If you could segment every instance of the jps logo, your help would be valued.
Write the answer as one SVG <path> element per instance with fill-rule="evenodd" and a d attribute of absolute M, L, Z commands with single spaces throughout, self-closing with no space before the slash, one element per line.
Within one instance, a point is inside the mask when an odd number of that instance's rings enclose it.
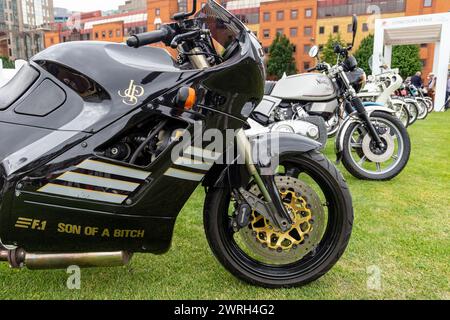
<path fill-rule="evenodd" d="M 143 87 L 138 85 L 135 85 L 135 81 L 131 80 L 128 88 L 122 91 L 119 90 L 118 95 L 123 98 L 123 103 L 132 106 L 136 105 L 138 102 L 138 98 L 144 95 L 145 91 Z"/>
<path fill-rule="evenodd" d="M 19 217 L 16 222 L 15 226 L 16 228 L 27 229 L 43 231 L 45 230 L 47 223 L 47 221 L 43 221 L 34 219 Z"/>

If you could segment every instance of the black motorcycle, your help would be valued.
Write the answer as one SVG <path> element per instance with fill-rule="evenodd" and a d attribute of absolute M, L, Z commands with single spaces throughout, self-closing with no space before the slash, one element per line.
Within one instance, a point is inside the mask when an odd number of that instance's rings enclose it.
<path fill-rule="evenodd" d="M 201 182 L 205 188 L 204 227 L 209 244 L 219 261 L 234 275 L 251 283 L 268 287 L 284 287 L 305 284 L 322 276 L 336 263 L 345 250 L 351 233 L 353 212 L 350 193 L 340 173 L 318 150 L 319 144 L 310 139 L 287 133 L 258 135 L 250 140 L 244 133 L 249 115 L 262 99 L 265 75 L 262 49 L 257 39 L 239 20 L 214 1 L 210 1 L 194 16 L 197 3 L 193 0 L 193 12 L 175 14 L 173 23 L 162 26 L 160 30 L 132 36 L 126 45 L 100 42 L 73 42 L 54 46 L 36 55 L 0 92 L 1 177 L 0 182 L 0 261 L 8 261 L 13 268 L 27 267 L 33 269 L 65 268 L 70 265 L 89 267 L 125 265 L 135 252 L 161 254 L 169 251 L 175 222 L 180 211 Z M 232 143 L 224 142 L 223 151 L 209 149 L 210 142 L 197 143 L 199 123 L 201 128 L 200 135 L 212 128 L 222 133 L 231 129 L 236 133 Z M 176 61 L 164 49 L 146 46 L 161 41 L 179 52 Z"/>

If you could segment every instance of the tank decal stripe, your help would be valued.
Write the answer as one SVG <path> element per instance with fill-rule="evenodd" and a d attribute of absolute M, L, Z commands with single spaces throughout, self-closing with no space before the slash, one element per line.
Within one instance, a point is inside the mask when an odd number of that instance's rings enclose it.
<path fill-rule="evenodd" d="M 102 162 L 93 160 L 86 160 L 78 165 L 78 168 L 117 175 L 122 176 L 134 178 L 141 180 L 147 179 L 151 174 L 150 172 L 134 169 Z"/>
<path fill-rule="evenodd" d="M 188 180 L 193 181 L 200 181 L 202 180 L 204 176 L 203 174 L 195 173 L 177 169 L 171 168 L 169 168 L 165 173 L 164 175 L 180 179 Z"/>
<path fill-rule="evenodd" d="M 64 186 L 53 184 L 48 184 L 37 191 L 40 192 L 57 195 L 63 196 L 67 196 L 76 198 L 80 198 L 90 200 L 107 202 L 111 203 L 120 204 L 129 196 L 125 195 L 120 195 L 116 194 L 77 188 Z"/>
<path fill-rule="evenodd" d="M 218 152 L 214 152 L 195 147 L 189 146 L 188 148 L 184 150 L 184 155 L 192 156 L 203 159 L 203 161 L 208 162 L 214 162 L 218 160 L 221 156 L 222 154 Z"/>
<path fill-rule="evenodd" d="M 59 180 L 69 182 L 79 183 L 98 187 L 102 187 L 132 192 L 136 190 L 139 186 L 139 184 L 130 182 L 112 179 L 100 177 L 84 174 L 72 172 L 67 172 L 56 179 Z"/>
<path fill-rule="evenodd" d="M 207 171 L 211 168 L 213 164 L 211 163 L 207 163 L 200 161 L 184 157 L 179 157 L 174 163 L 175 165 L 199 170 Z"/>

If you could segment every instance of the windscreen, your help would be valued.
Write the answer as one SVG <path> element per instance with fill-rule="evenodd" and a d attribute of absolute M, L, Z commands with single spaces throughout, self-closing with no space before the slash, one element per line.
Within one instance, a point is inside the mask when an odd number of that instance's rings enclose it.
<path fill-rule="evenodd" d="M 203 28 L 211 30 L 211 35 L 214 41 L 214 44 L 218 53 L 220 54 L 229 47 L 229 45 L 239 38 L 242 32 L 246 31 L 246 27 L 233 15 L 224 8 L 214 1 L 209 0 L 197 14 L 196 18 L 200 20 L 203 24 Z"/>

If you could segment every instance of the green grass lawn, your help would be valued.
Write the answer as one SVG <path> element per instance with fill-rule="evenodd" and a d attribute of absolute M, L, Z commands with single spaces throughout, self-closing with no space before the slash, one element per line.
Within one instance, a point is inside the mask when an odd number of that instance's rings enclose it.
<path fill-rule="evenodd" d="M 450 299 L 450 117 L 450 112 L 437 114 L 431 114 L 427 120 L 416 123 L 410 130 L 413 147 L 411 159 L 405 171 L 393 181 L 380 183 L 356 180 L 341 168 L 350 186 L 353 195 L 355 214 L 354 231 L 347 251 L 332 271 L 314 283 L 302 288 L 277 290 L 262 289 L 248 285 L 236 279 L 219 265 L 208 248 L 202 225 L 203 190 L 199 189 L 185 207 L 178 220 L 171 251 L 164 256 L 136 255 L 129 267 L 82 270 L 81 290 L 70 291 L 66 287 L 67 275 L 65 271 L 42 271 L 12 270 L 5 264 L 0 265 L 0 299 Z M 367 284 L 371 265 L 381 270 L 381 290 L 369 290 Z M 331 142 L 326 153 L 334 160 Z"/>

